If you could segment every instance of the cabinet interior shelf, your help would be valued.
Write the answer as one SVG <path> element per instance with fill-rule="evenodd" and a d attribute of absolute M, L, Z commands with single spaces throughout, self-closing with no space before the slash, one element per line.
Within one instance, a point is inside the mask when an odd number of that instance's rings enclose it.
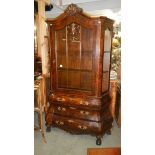
<path fill-rule="evenodd" d="M 62 70 L 75 71 L 88 72 L 92 72 L 92 70 L 84 69 L 79 69 L 67 68 L 69 69 L 65 68 L 57 68 L 57 70 Z"/>

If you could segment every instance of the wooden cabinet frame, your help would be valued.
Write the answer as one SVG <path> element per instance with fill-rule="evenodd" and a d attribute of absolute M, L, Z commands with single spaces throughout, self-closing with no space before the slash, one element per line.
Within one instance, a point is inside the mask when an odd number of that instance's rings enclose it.
<path fill-rule="evenodd" d="M 109 110 L 110 98 L 109 91 L 111 59 L 112 38 L 113 34 L 113 20 L 109 19 L 105 17 L 90 17 L 84 13 L 81 8 L 74 4 L 70 4 L 66 9 L 63 14 L 54 19 L 49 19 L 46 21 L 49 27 L 51 54 L 51 93 L 49 96 L 50 107 L 46 117 L 46 124 L 49 129 L 54 122 L 53 126 L 59 127 L 67 131 L 75 133 L 87 133 L 98 136 L 96 143 L 100 145 L 101 139 L 105 132 L 109 132 L 112 125 L 112 117 Z M 65 109 L 71 107 L 76 109 L 77 117 L 72 120 L 74 125 L 65 125 L 67 120 L 65 113 L 54 113 L 54 120 L 52 120 L 52 115 L 50 111 L 54 112 L 54 108 L 57 112 L 57 106 L 61 107 L 58 109 Z M 109 54 L 107 59 L 103 59 L 106 52 L 104 42 L 107 41 L 105 35 L 105 30 L 108 30 L 109 34 L 109 48 L 108 50 Z M 58 64 L 59 59 L 58 58 L 61 54 L 58 52 L 60 47 L 60 51 L 65 50 L 66 57 L 66 64 Z M 80 114 L 90 114 L 89 118 L 87 115 L 85 122 L 81 119 L 79 119 L 84 117 L 79 116 L 81 110 L 85 112 Z M 62 76 L 58 75 L 58 67 L 60 71 L 63 70 L 59 67 L 64 67 L 64 71 L 67 67 L 67 73 L 61 74 Z M 103 75 L 105 65 L 107 65 L 107 71 L 106 80 Z M 94 120 L 95 126 L 91 125 L 93 119 L 93 115 L 91 115 L 93 110 L 95 110 Z M 79 34 L 76 29 L 80 30 L 80 37 L 74 35 Z M 62 45 L 61 49 L 61 41 L 62 41 L 66 42 L 66 45 Z M 75 61 L 71 62 L 73 60 L 69 58 L 69 52 L 71 53 L 71 57 Z M 97 116 L 99 121 L 95 122 L 95 117 Z M 75 127 L 76 124 L 79 124 L 80 129 Z M 73 33 L 70 37 L 70 28 Z M 71 69 L 73 74 L 68 75 Z M 66 36 L 64 39 L 61 35 L 61 33 L 64 37 L 66 32 Z M 64 80 L 62 85 L 60 84 L 62 79 Z M 71 112 L 67 109 L 68 113 L 67 117 Z M 67 29 L 69 26 L 69 31 L 67 34 Z M 59 42 L 59 36 L 62 38 Z M 82 61 L 88 62 L 82 64 Z M 73 44 L 72 41 L 78 43 Z M 75 58 L 79 59 L 79 62 L 75 59 Z M 71 86 L 67 83 L 71 82 Z M 60 29 L 62 32 L 58 33 Z M 79 46 L 77 45 L 80 40 Z M 90 54 L 92 57 L 87 56 Z M 82 80 L 82 87 L 81 84 L 81 78 Z M 69 69 L 69 63 L 71 67 Z M 103 89 L 104 86 L 107 89 Z M 88 111 L 84 111 L 86 108 Z M 79 53 L 79 58 L 77 56 Z M 90 57 L 92 59 L 89 61 Z M 87 73 L 92 71 L 92 73 Z M 62 60 L 64 61 L 64 57 Z M 82 68 L 81 66 L 85 66 Z M 71 79 L 69 82 L 69 78 Z M 79 122 L 81 122 L 80 126 Z"/>

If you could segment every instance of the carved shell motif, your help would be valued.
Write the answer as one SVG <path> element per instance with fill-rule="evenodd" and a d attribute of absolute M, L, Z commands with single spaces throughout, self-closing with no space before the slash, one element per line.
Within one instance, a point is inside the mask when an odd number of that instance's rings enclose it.
<path fill-rule="evenodd" d="M 76 5 L 75 4 L 71 4 L 66 8 L 65 13 L 71 16 L 76 15 L 74 14 L 79 13 L 83 11 L 83 10 Z"/>

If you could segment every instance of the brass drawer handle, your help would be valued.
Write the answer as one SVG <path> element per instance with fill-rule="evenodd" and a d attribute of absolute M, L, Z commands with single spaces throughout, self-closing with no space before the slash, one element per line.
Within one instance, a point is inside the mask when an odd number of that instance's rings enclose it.
<path fill-rule="evenodd" d="M 66 108 L 58 107 L 57 109 L 60 111 L 66 111 Z"/>
<path fill-rule="evenodd" d="M 75 101 L 75 99 L 73 98 L 69 98 L 70 101 Z"/>
<path fill-rule="evenodd" d="M 59 97 L 55 99 L 58 101 L 65 101 L 65 99 L 63 98 L 59 98 Z"/>
<path fill-rule="evenodd" d="M 62 108 L 62 111 L 66 111 L 66 108 Z"/>
<path fill-rule="evenodd" d="M 77 108 L 71 107 L 68 108 L 72 109 L 76 109 Z"/>
<path fill-rule="evenodd" d="M 73 123 L 75 121 L 71 120 L 68 120 L 68 122 Z"/>
<path fill-rule="evenodd" d="M 64 122 L 60 121 L 56 121 L 54 122 L 58 125 L 64 125 Z"/>
<path fill-rule="evenodd" d="M 87 128 L 87 126 L 84 126 L 78 125 L 78 129 L 79 128 L 83 130 L 86 130 Z"/>
<path fill-rule="evenodd" d="M 87 111 L 80 111 L 81 114 L 89 115 L 89 112 Z"/>
<path fill-rule="evenodd" d="M 88 101 L 82 101 L 81 99 L 80 104 L 84 105 L 88 105 L 89 104 Z"/>

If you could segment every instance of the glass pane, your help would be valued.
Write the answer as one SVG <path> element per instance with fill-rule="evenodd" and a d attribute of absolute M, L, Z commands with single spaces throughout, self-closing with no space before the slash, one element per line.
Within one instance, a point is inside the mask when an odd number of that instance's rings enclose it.
<path fill-rule="evenodd" d="M 76 71 L 68 70 L 68 88 L 76 88 L 80 89 L 80 71 Z"/>
<path fill-rule="evenodd" d="M 77 23 L 73 23 L 67 26 L 67 36 L 68 42 L 67 40 L 68 44 L 68 68 L 71 69 L 80 69 L 80 48 L 81 44 L 80 37 L 80 25 L 76 24 Z"/>
<path fill-rule="evenodd" d="M 109 71 L 110 63 L 110 52 L 106 53 L 104 53 L 103 64 L 103 71 Z"/>
<path fill-rule="evenodd" d="M 58 88 L 79 89 L 88 91 L 92 90 L 92 80 L 93 82 L 92 76 L 93 46 L 93 32 L 91 29 L 87 29 L 75 23 L 72 23 L 64 28 L 55 32 L 56 43 L 55 44 L 56 55 L 57 65 L 57 74 Z"/>
<path fill-rule="evenodd" d="M 68 68 L 71 69 L 80 69 L 80 43 L 78 42 L 69 42 L 68 40 Z"/>
<path fill-rule="evenodd" d="M 92 91 L 92 69 L 93 55 L 92 57 L 93 51 L 93 31 L 91 29 L 87 29 L 83 27 L 81 27 L 81 39 L 82 43 L 81 48 L 81 89 L 90 91 L 91 89 Z"/>
<path fill-rule="evenodd" d="M 58 70 L 58 87 L 61 88 L 67 88 L 67 70 Z"/>
<path fill-rule="evenodd" d="M 57 69 L 58 83 L 58 87 L 61 88 L 67 88 L 67 64 L 66 49 L 66 28 L 59 30 L 55 32 L 55 36 L 56 40 L 55 45 L 56 53 L 57 65 Z"/>
<path fill-rule="evenodd" d="M 102 92 L 104 92 L 108 90 L 109 82 L 109 72 L 104 72 L 106 73 L 103 73 L 102 86 Z"/>
<path fill-rule="evenodd" d="M 87 90 L 91 90 L 92 88 L 92 73 L 90 72 L 81 72 L 81 89 Z"/>
<path fill-rule="evenodd" d="M 104 48 L 103 63 L 103 71 L 102 86 L 102 92 L 104 92 L 108 91 L 109 87 L 109 80 L 110 64 L 110 59 L 111 43 L 111 33 L 108 28 L 107 30 L 106 28 L 105 32 L 104 41 Z"/>
<path fill-rule="evenodd" d="M 92 60 L 93 44 L 93 33 L 91 29 L 87 29 L 83 27 L 81 29 L 82 34 L 81 32 L 81 36 L 82 45 L 81 50 L 81 69 L 84 70 L 92 70 Z"/>
<path fill-rule="evenodd" d="M 105 39 L 104 44 L 104 51 L 110 51 L 111 49 L 111 33 L 108 28 L 107 30 L 106 28 L 105 32 L 104 41 Z"/>
<path fill-rule="evenodd" d="M 57 68 L 67 68 L 66 53 L 66 30 L 64 27 L 64 29 L 56 31 L 56 36 L 55 34 L 56 40 L 55 46 L 56 52 L 57 64 Z"/>

